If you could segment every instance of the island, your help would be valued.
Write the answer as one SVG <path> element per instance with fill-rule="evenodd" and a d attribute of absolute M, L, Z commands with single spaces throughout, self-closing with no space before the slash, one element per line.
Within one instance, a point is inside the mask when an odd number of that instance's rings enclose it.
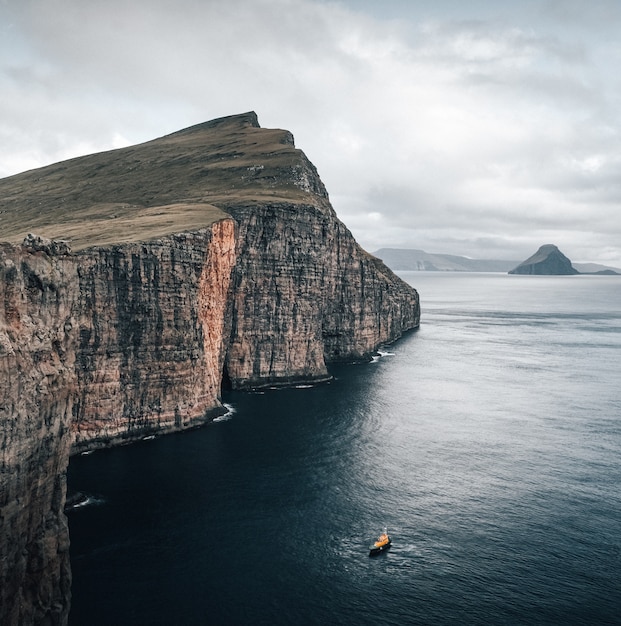
<path fill-rule="evenodd" d="M 508 272 L 510 274 L 535 275 L 575 275 L 581 273 L 574 268 L 570 259 L 561 252 L 555 244 L 547 244 L 541 246 L 536 253 Z"/>

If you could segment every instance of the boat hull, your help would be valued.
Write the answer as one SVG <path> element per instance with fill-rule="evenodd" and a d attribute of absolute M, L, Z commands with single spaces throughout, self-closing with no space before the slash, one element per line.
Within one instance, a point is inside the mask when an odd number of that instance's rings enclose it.
<path fill-rule="evenodd" d="M 376 546 L 374 545 L 370 546 L 369 551 L 369 556 L 376 556 L 389 549 L 391 545 L 391 541 L 381 546 Z"/>

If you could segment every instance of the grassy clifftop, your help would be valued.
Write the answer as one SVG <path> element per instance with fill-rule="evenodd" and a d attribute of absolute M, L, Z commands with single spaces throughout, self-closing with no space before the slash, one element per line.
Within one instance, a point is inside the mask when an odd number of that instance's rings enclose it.
<path fill-rule="evenodd" d="M 46 237 L 69 240 L 74 250 L 97 245 L 147 240 L 170 234 L 204 227 L 226 216 L 227 207 L 241 204 L 308 201 L 310 189 L 305 171 L 310 165 L 301 151 L 295 148 L 291 134 L 286 131 L 260 128 L 253 112 L 214 120 L 138 145 L 76 158 L 0 180 L 0 239 L 18 244 L 30 232 Z"/>

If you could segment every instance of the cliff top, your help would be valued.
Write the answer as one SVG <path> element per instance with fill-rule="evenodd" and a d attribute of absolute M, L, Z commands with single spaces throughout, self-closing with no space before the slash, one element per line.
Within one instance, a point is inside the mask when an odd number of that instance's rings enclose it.
<path fill-rule="evenodd" d="M 270 202 L 308 203 L 309 195 L 327 197 L 313 167 L 301 151 L 295 148 L 293 137 L 288 131 L 260 128 L 256 114 L 249 112 L 206 122 L 142 144 L 72 159 L 9 177 L 0 180 L 1 240 L 19 244 L 29 232 L 49 238 L 69 240 L 74 251 L 96 245 L 148 240 L 174 233 L 202 228 L 226 216 L 227 207 Z"/>

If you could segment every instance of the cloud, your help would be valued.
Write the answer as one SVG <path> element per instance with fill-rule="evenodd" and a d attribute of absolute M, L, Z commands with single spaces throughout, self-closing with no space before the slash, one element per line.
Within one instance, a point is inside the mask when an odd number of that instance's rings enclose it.
<path fill-rule="evenodd" d="M 311 0 L 151 1 L 5 0 L 0 5 L 2 37 L 0 41 L 0 140 L 5 149 L 0 157 L 0 176 L 72 156 L 146 140 L 216 117 L 255 109 L 263 126 L 287 128 L 318 168 L 338 213 L 368 250 L 394 245 L 481 256 L 493 250 L 515 259 L 529 256 L 541 243 L 554 242 L 573 259 L 621 263 L 620 234 L 614 212 L 619 200 L 621 84 L 613 69 L 621 64 L 621 48 L 614 35 L 621 19 L 616 2 L 526 1 L 518 8 L 486 0 L 468 5 L 441 0 L 433 4 L 392 0 L 379 4 Z"/>

